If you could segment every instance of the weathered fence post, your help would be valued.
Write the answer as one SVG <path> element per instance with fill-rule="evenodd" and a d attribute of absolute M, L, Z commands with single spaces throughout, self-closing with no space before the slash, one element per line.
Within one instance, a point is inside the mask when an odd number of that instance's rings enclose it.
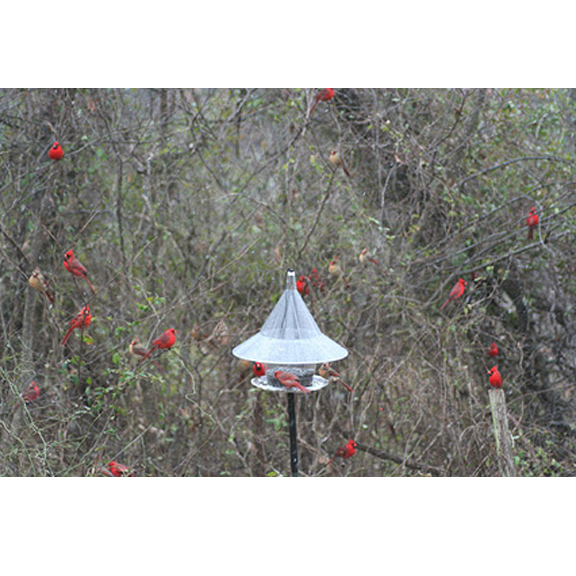
<path fill-rule="evenodd" d="M 512 441 L 508 426 L 508 418 L 504 391 L 500 388 L 490 388 L 489 393 L 494 432 L 496 443 L 497 458 L 500 474 L 504 477 L 512 477 L 516 476 L 516 471 L 512 451 Z"/>

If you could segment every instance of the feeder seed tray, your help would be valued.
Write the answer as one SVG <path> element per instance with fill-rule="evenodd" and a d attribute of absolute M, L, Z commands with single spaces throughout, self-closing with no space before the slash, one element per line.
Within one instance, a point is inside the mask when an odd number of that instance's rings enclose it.
<path fill-rule="evenodd" d="M 265 376 L 252 378 L 250 383 L 254 386 L 263 390 L 277 392 L 283 392 L 305 394 L 294 387 L 289 388 L 279 383 L 278 380 L 271 375 L 270 380 L 266 374 Z M 329 381 L 314 373 L 309 381 L 309 384 L 302 384 L 311 392 L 317 391 L 328 385 Z"/>

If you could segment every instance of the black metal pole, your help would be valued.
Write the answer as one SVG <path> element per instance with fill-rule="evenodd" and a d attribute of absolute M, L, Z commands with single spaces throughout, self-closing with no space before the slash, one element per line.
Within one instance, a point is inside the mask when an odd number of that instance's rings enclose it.
<path fill-rule="evenodd" d="M 298 461 L 297 438 L 296 418 L 295 407 L 295 394 L 290 392 L 287 393 L 288 399 L 289 431 L 290 435 L 290 449 L 291 465 L 292 477 L 298 477 Z"/>

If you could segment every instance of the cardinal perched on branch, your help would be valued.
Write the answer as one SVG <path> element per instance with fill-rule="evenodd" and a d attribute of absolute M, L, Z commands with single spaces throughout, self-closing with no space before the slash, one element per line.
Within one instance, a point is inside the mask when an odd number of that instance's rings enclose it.
<path fill-rule="evenodd" d="M 378 260 L 377 260 L 369 253 L 367 248 L 364 248 L 361 252 L 359 256 L 359 260 L 362 265 L 368 265 L 366 264 L 371 263 L 378 267 L 386 276 L 387 274 L 384 269 Z"/>
<path fill-rule="evenodd" d="M 533 233 L 534 229 L 538 226 L 539 221 L 539 217 L 536 211 L 535 207 L 531 207 L 528 217 L 526 219 L 526 223 L 529 229 L 528 234 L 528 239 L 531 240 L 533 239 Z"/>
<path fill-rule="evenodd" d="M 328 271 L 331 276 L 335 278 L 341 278 L 347 288 L 350 288 L 350 285 L 347 279 L 345 278 L 344 273 L 340 265 L 337 257 L 329 263 Z"/>
<path fill-rule="evenodd" d="M 499 352 L 498 348 L 495 342 L 493 342 L 490 346 L 488 350 L 488 355 L 492 357 L 494 357 L 498 356 Z"/>
<path fill-rule="evenodd" d="M 348 177 L 352 177 L 350 173 L 346 167 L 340 155 L 337 151 L 333 150 L 330 154 L 329 160 L 332 165 L 336 168 L 341 167 L 345 173 Z"/>
<path fill-rule="evenodd" d="M 158 349 L 169 349 L 175 344 L 177 331 L 172 328 L 164 331 L 162 335 L 158 338 L 153 341 L 153 344 L 149 351 L 145 353 L 140 362 L 141 363 L 147 358 L 149 357 L 151 353 Z"/>
<path fill-rule="evenodd" d="M 492 387 L 497 388 L 501 388 L 502 386 L 502 377 L 496 365 L 493 368 L 488 371 L 489 379 L 489 381 Z"/>
<path fill-rule="evenodd" d="M 21 397 L 24 401 L 27 404 L 37 399 L 39 395 L 39 390 L 38 386 L 35 381 L 32 381 L 26 390 L 21 393 Z"/>
<path fill-rule="evenodd" d="M 65 346 L 71 334 L 74 329 L 80 329 L 82 330 L 90 325 L 92 318 L 88 304 L 81 309 L 81 311 L 70 321 L 70 327 L 67 332 L 62 341 L 61 345 Z"/>
<path fill-rule="evenodd" d="M 376 264 L 378 264 L 378 261 L 371 256 L 368 252 L 368 248 L 364 248 L 361 252 L 359 256 L 359 260 L 361 264 L 365 265 L 369 262 Z"/>
<path fill-rule="evenodd" d="M 138 336 L 132 340 L 129 346 L 129 350 L 132 355 L 137 358 L 143 358 L 146 354 L 146 348 L 142 345 Z M 162 368 L 154 359 L 153 361 L 154 365 L 162 371 Z"/>
<path fill-rule="evenodd" d="M 88 275 L 87 270 L 75 257 L 71 248 L 65 255 L 63 262 L 66 269 L 68 271 L 73 275 L 81 277 L 85 279 L 93 293 L 96 293 L 93 287 L 88 279 Z"/>
<path fill-rule="evenodd" d="M 135 475 L 133 471 L 129 467 L 114 460 L 112 460 L 107 464 L 106 469 L 111 476 L 118 477 L 134 477 Z"/>
<path fill-rule="evenodd" d="M 310 391 L 305 387 L 301 383 L 298 377 L 291 373 L 285 372 L 279 370 L 274 373 L 274 377 L 279 380 L 281 384 L 288 388 L 294 387 L 304 393 L 309 393 Z"/>
<path fill-rule="evenodd" d="M 54 295 L 52 291 L 49 286 L 49 282 L 44 276 L 38 267 L 36 267 L 33 272 L 29 279 L 29 283 L 31 287 L 40 293 L 44 294 L 50 303 L 54 306 Z"/>
<path fill-rule="evenodd" d="M 325 465 L 327 466 L 333 462 L 338 456 L 344 459 L 347 459 L 353 456 L 356 452 L 357 447 L 357 443 L 353 440 L 349 440 L 346 444 L 338 448 L 334 457 Z"/>
<path fill-rule="evenodd" d="M 54 160 L 58 160 L 62 159 L 64 155 L 63 150 L 58 141 L 55 141 L 51 147 L 48 153 L 50 159 Z"/>
<path fill-rule="evenodd" d="M 335 277 L 339 277 L 343 276 L 343 271 L 338 261 L 338 258 L 336 258 L 330 262 L 328 269 L 328 271 L 330 275 Z"/>
<path fill-rule="evenodd" d="M 331 379 L 339 382 L 348 390 L 353 394 L 353 390 L 343 381 L 338 373 L 330 367 L 329 363 L 323 363 L 320 367 L 318 371 L 319 375 L 323 378 L 327 379 Z"/>
<path fill-rule="evenodd" d="M 452 289 L 446 302 L 441 306 L 440 311 L 449 303 L 457 299 L 462 296 L 467 285 L 467 282 L 461 278 L 459 278 L 458 282 Z"/>
<path fill-rule="evenodd" d="M 313 268 L 310 275 L 309 274 L 308 279 L 314 289 L 324 292 L 324 283 L 319 274 L 315 268 Z"/>
<path fill-rule="evenodd" d="M 301 296 L 309 295 L 310 291 L 310 289 L 308 283 L 308 279 L 304 276 L 302 274 L 296 282 L 296 287 Z"/>
<path fill-rule="evenodd" d="M 316 94 L 314 103 L 310 111 L 309 116 L 311 116 L 318 102 L 323 101 L 325 102 L 331 100 L 334 96 L 334 90 L 331 88 L 326 88 L 321 90 Z"/>

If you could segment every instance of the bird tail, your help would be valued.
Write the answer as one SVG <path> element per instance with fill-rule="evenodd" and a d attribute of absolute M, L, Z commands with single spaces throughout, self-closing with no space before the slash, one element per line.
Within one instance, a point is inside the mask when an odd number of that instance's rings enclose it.
<path fill-rule="evenodd" d="M 528 240 L 532 240 L 533 238 L 533 227 L 529 227 L 528 236 Z"/>
<path fill-rule="evenodd" d="M 334 463 L 334 461 L 336 457 L 334 457 L 330 459 L 325 465 L 325 467 L 329 466 L 333 461 Z"/>
<path fill-rule="evenodd" d="M 353 389 L 349 386 L 342 380 L 339 377 L 338 380 L 349 392 L 353 393 Z"/>
<path fill-rule="evenodd" d="M 89 286 L 92 292 L 95 294 L 95 290 L 91 283 L 90 282 L 87 276 L 84 275 L 83 278 L 85 279 Z"/>
<path fill-rule="evenodd" d="M 440 310 L 442 310 L 450 301 L 450 299 L 449 299 L 441 306 Z"/>
<path fill-rule="evenodd" d="M 318 100 L 316 100 L 312 106 L 309 113 L 309 117 L 311 116 L 314 111 L 317 104 L 318 104 Z"/>
<path fill-rule="evenodd" d="M 62 346 L 65 346 L 72 332 L 75 327 L 74 325 L 71 325 L 64 337 L 61 343 Z"/>
<path fill-rule="evenodd" d="M 49 289 L 45 289 L 45 294 L 47 298 L 52 305 L 53 307 L 55 304 L 55 302 L 53 294 L 51 293 Z"/>
<path fill-rule="evenodd" d="M 300 390 L 302 392 L 306 394 L 310 392 L 310 390 L 305 387 L 298 381 L 294 381 L 294 386 Z"/>
<path fill-rule="evenodd" d="M 140 359 L 140 364 L 144 362 L 156 348 L 156 346 L 152 346 L 150 350 L 144 354 L 143 355 L 141 361 Z"/>

